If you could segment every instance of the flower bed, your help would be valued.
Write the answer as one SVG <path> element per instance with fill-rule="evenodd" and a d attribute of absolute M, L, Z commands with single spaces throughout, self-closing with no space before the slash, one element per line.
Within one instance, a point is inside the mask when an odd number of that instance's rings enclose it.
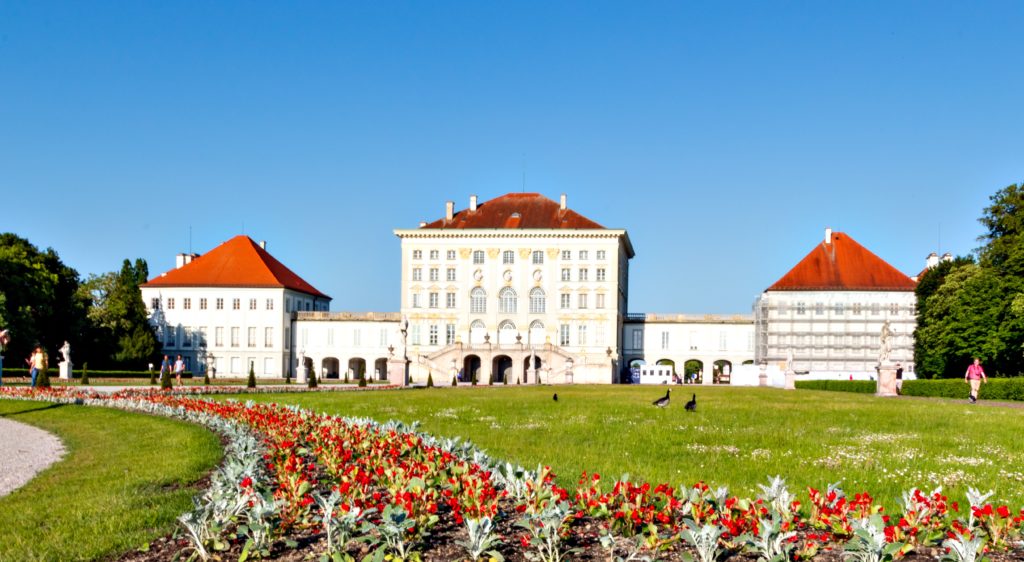
<path fill-rule="evenodd" d="M 0 397 L 105 405 L 243 429 L 195 510 L 183 516 L 179 540 L 168 542 L 165 551 L 132 556 L 161 560 L 179 554 L 204 559 L 259 558 L 389 561 L 492 559 L 558 561 L 566 559 L 639 560 L 696 560 L 751 559 L 774 560 L 841 559 L 841 553 L 858 560 L 933 559 L 944 555 L 956 560 L 973 560 L 981 552 L 993 560 L 1020 559 L 1024 554 L 1020 541 L 1024 510 L 986 503 L 989 496 L 972 490 L 962 506 L 937 491 L 910 490 L 904 495 L 900 512 L 887 515 L 868 493 L 846 494 L 836 486 L 808 490 L 809 503 L 804 507 L 777 476 L 754 498 L 739 498 L 701 483 L 683 488 L 620 479 L 609 482 L 596 474 L 583 474 L 572 491 L 557 487 L 549 470 L 542 466 L 532 470 L 497 461 L 464 441 L 434 438 L 399 423 L 327 416 L 294 407 L 204 400 L 193 387 L 184 392 L 128 391 L 105 395 L 64 388 L 45 391 L 3 388 Z"/>

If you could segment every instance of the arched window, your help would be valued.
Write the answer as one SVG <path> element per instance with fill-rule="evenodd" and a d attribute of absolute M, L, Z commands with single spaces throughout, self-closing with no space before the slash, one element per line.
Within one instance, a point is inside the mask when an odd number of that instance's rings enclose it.
<path fill-rule="evenodd" d="M 544 343 L 545 337 L 545 325 L 539 320 L 535 320 L 530 324 L 529 331 L 529 343 L 532 345 L 536 345 Z"/>
<path fill-rule="evenodd" d="M 485 342 L 486 328 L 484 323 L 478 319 L 472 322 L 470 329 L 470 342 L 473 344 L 481 344 Z"/>
<path fill-rule="evenodd" d="M 517 307 L 517 294 L 511 287 L 504 287 L 499 294 L 499 309 L 501 313 L 507 313 L 512 314 L 516 313 Z"/>
<path fill-rule="evenodd" d="M 545 307 L 546 299 L 544 291 L 540 287 L 535 287 L 530 292 L 530 313 L 536 313 L 541 314 L 545 312 Z"/>
<path fill-rule="evenodd" d="M 471 313 L 486 313 L 486 292 L 481 288 L 477 287 L 472 290 L 470 295 L 471 307 Z"/>
<path fill-rule="evenodd" d="M 509 320 L 505 320 L 500 323 L 498 327 L 498 343 L 501 345 L 510 345 L 516 343 L 517 330 L 515 324 Z"/>

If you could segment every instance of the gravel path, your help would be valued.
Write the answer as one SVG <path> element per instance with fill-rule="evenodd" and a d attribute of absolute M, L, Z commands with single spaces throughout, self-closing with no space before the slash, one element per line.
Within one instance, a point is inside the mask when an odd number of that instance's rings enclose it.
<path fill-rule="evenodd" d="M 60 440 L 54 435 L 36 427 L 0 417 L 0 496 L 6 495 L 25 484 L 39 472 L 63 457 L 65 449 Z"/>

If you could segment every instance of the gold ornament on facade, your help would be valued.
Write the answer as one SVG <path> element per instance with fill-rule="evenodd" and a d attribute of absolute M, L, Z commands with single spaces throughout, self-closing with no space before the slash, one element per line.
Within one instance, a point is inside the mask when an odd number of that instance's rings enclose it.
<path fill-rule="evenodd" d="M 471 256 L 472 252 L 472 248 L 461 248 L 458 250 L 459 254 L 462 259 L 467 259 Z"/>
<path fill-rule="evenodd" d="M 522 248 L 524 249 L 520 249 L 519 254 L 521 258 L 525 260 L 525 259 L 529 258 L 531 254 L 531 250 L 528 248 Z"/>
<path fill-rule="evenodd" d="M 487 248 L 487 254 L 490 259 L 495 259 L 499 256 L 500 252 L 500 249 L 493 248 L 489 248 L 488 250 Z"/>
<path fill-rule="evenodd" d="M 559 249 L 557 248 L 548 248 L 547 250 L 547 254 L 550 259 L 555 259 L 559 254 Z"/>

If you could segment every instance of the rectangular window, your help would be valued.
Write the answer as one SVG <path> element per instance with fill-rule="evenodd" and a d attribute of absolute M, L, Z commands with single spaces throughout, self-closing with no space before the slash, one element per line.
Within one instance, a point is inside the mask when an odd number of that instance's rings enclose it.
<path fill-rule="evenodd" d="M 418 250 L 413 250 L 412 255 L 412 259 L 415 260 L 421 260 L 422 258 L 422 251 L 417 249 Z"/>
<path fill-rule="evenodd" d="M 361 346 L 361 329 L 357 328 L 353 332 L 353 347 L 357 347 Z"/>
<path fill-rule="evenodd" d="M 661 334 L 661 349 L 666 351 L 669 347 L 669 332 L 664 330 Z"/>
<path fill-rule="evenodd" d="M 641 329 L 633 329 L 632 332 L 632 340 L 633 344 L 632 349 L 639 350 L 643 348 L 643 333 Z"/>
<path fill-rule="evenodd" d="M 199 306 L 200 310 L 206 310 L 207 308 L 207 298 L 200 298 Z"/>
<path fill-rule="evenodd" d="M 191 308 L 191 298 L 183 298 L 183 309 L 188 310 L 192 309 Z"/>
<path fill-rule="evenodd" d="M 429 308 L 438 308 L 439 298 L 437 292 L 430 292 L 429 295 Z"/>
<path fill-rule="evenodd" d="M 167 346 L 173 348 L 177 346 L 177 327 L 171 326 L 167 326 L 167 334 L 165 340 Z"/>
<path fill-rule="evenodd" d="M 544 256 L 542 251 L 532 251 L 532 264 L 539 265 L 544 263 Z"/>
<path fill-rule="evenodd" d="M 265 309 L 268 310 L 273 310 L 274 308 L 274 299 L 270 298 L 267 298 L 265 304 Z"/>
<path fill-rule="evenodd" d="M 196 343 L 197 347 L 206 347 L 208 342 L 208 332 L 206 327 L 202 327 L 198 329 L 197 337 L 198 339 Z"/>
<path fill-rule="evenodd" d="M 560 296 L 560 308 L 567 311 L 571 306 L 571 295 L 568 293 L 562 293 Z"/>
<path fill-rule="evenodd" d="M 231 347 L 239 347 L 240 328 L 236 327 L 231 327 Z"/>
<path fill-rule="evenodd" d="M 412 295 L 412 308 L 420 308 L 421 306 L 421 296 L 419 293 L 415 293 L 413 294 Z"/>
<path fill-rule="evenodd" d="M 562 324 L 559 328 L 559 345 L 564 346 L 570 345 L 569 337 L 570 335 L 570 326 L 566 324 Z"/>
<path fill-rule="evenodd" d="M 597 250 L 596 253 L 596 260 L 601 261 L 605 260 L 606 258 L 606 254 L 605 250 Z"/>
<path fill-rule="evenodd" d="M 183 347 L 192 347 L 192 343 L 193 333 L 191 327 L 183 327 L 183 335 L 181 343 Z"/>
<path fill-rule="evenodd" d="M 595 308 L 600 309 L 605 309 L 605 294 L 601 293 L 597 293 L 595 297 L 596 302 L 595 303 Z"/>
<path fill-rule="evenodd" d="M 293 310 L 292 304 L 292 300 L 290 297 L 286 298 L 286 305 L 285 312 L 292 312 Z"/>
<path fill-rule="evenodd" d="M 174 309 L 175 307 L 175 298 L 172 297 L 167 299 L 167 309 Z"/>
<path fill-rule="evenodd" d="M 249 310 L 256 310 L 257 308 L 257 299 L 253 298 L 252 298 L 250 299 L 249 300 Z"/>
<path fill-rule="evenodd" d="M 587 345 L 587 327 L 584 323 L 578 326 L 578 337 L 577 346 L 583 346 Z"/>
<path fill-rule="evenodd" d="M 514 264 L 514 256 L 515 256 L 514 252 L 510 250 L 503 251 L 503 264 L 507 265 Z"/>
<path fill-rule="evenodd" d="M 588 308 L 588 296 L 585 292 L 578 295 L 578 309 L 584 309 Z"/>
<path fill-rule="evenodd" d="M 596 271 L 596 281 L 601 282 L 607 281 L 606 280 L 606 269 L 602 268 L 598 268 Z"/>
<path fill-rule="evenodd" d="M 587 250 L 580 250 L 579 253 L 579 258 L 582 262 L 582 260 L 587 260 L 589 255 Z"/>
<path fill-rule="evenodd" d="M 855 315 L 861 315 L 862 311 L 862 304 L 858 302 L 857 303 L 853 303 L 852 308 L 852 313 Z"/>
<path fill-rule="evenodd" d="M 238 357 L 232 357 L 230 361 L 230 372 L 233 374 L 241 374 L 241 359 Z"/>
<path fill-rule="evenodd" d="M 823 315 L 824 313 L 824 304 L 820 302 L 816 302 L 818 303 L 815 303 L 815 315 Z"/>
<path fill-rule="evenodd" d="M 445 338 L 446 345 L 450 345 L 455 343 L 455 324 L 446 324 L 446 340 Z"/>
<path fill-rule="evenodd" d="M 151 298 L 151 304 L 150 308 L 154 310 L 158 310 L 160 307 L 160 302 L 159 298 Z"/>
<path fill-rule="evenodd" d="M 379 331 L 379 346 L 384 347 L 388 346 L 388 335 L 387 337 L 388 332 L 386 328 L 381 328 Z"/>
<path fill-rule="evenodd" d="M 249 327 L 247 330 L 247 341 L 248 347 L 252 348 L 256 347 L 256 341 L 257 333 L 255 327 Z"/>
<path fill-rule="evenodd" d="M 450 261 L 455 260 L 456 258 L 456 251 L 454 250 L 447 250 L 446 255 L 446 259 Z"/>
<path fill-rule="evenodd" d="M 329 328 L 326 335 L 327 341 L 327 345 L 329 346 L 333 346 L 334 344 L 334 340 L 335 332 L 334 328 Z"/>
<path fill-rule="evenodd" d="M 788 304 L 785 302 L 780 302 L 778 305 L 778 312 L 780 315 L 784 315 L 788 313 Z"/>
<path fill-rule="evenodd" d="M 264 346 L 267 348 L 273 347 L 273 327 L 266 327 L 265 330 Z"/>
<path fill-rule="evenodd" d="M 472 258 L 473 264 L 483 264 L 485 255 L 484 251 L 480 250 L 473 251 Z"/>
<path fill-rule="evenodd" d="M 563 250 L 561 253 L 561 259 L 566 261 L 571 260 L 571 251 L 569 250 Z"/>
<path fill-rule="evenodd" d="M 879 315 L 880 313 L 880 304 L 876 302 L 877 303 L 871 303 L 871 314 L 874 315 Z"/>
<path fill-rule="evenodd" d="M 412 280 L 415 281 L 422 281 L 422 269 L 417 267 L 418 268 L 413 268 L 412 273 Z"/>
<path fill-rule="evenodd" d="M 728 342 L 728 335 L 726 331 L 721 331 L 719 335 L 719 351 L 723 351 L 727 350 Z"/>
<path fill-rule="evenodd" d="M 796 314 L 799 315 L 804 315 L 806 312 L 806 306 L 804 302 L 799 300 L 796 304 Z"/>
<path fill-rule="evenodd" d="M 889 311 L 890 315 L 895 316 L 899 314 L 899 305 L 896 303 L 891 303 L 889 306 Z"/>
<path fill-rule="evenodd" d="M 430 260 L 435 261 L 439 259 L 439 251 L 437 250 L 430 250 L 429 257 L 430 255 Z"/>
<path fill-rule="evenodd" d="M 233 310 L 240 310 L 240 299 L 235 297 L 232 301 L 232 306 Z"/>
<path fill-rule="evenodd" d="M 438 268 L 430 268 L 429 273 L 429 279 L 431 282 L 435 282 L 439 280 L 439 272 Z"/>
<path fill-rule="evenodd" d="M 284 331 L 284 335 L 283 346 L 286 351 L 290 349 L 290 327 L 285 327 Z"/>
<path fill-rule="evenodd" d="M 421 334 L 420 325 L 416 324 L 410 325 L 410 340 L 412 345 L 421 345 Z"/>
<path fill-rule="evenodd" d="M 564 268 L 562 269 L 561 270 L 561 281 L 566 282 L 571 281 L 571 270 L 568 268 Z"/>
<path fill-rule="evenodd" d="M 429 345 L 438 345 L 438 325 L 429 325 Z"/>
<path fill-rule="evenodd" d="M 589 271 L 585 268 L 581 268 L 578 272 L 578 280 L 582 282 L 584 281 L 588 281 L 589 275 Z"/>
<path fill-rule="evenodd" d="M 838 302 L 840 303 L 834 303 L 834 314 L 837 315 L 843 315 L 845 311 L 845 308 L 844 303 Z"/>
<path fill-rule="evenodd" d="M 446 308 L 452 309 L 456 308 L 456 293 L 452 292 L 448 292 L 446 295 Z"/>
<path fill-rule="evenodd" d="M 263 375 L 269 375 L 274 374 L 273 366 L 274 362 L 273 358 L 269 357 L 264 358 Z"/>
<path fill-rule="evenodd" d="M 215 347 L 223 347 L 223 343 L 224 327 L 215 327 Z"/>
<path fill-rule="evenodd" d="M 454 268 L 447 268 L 446 273 L 446 279 L 448 282 L 452 282 L 456 281 L 456 269 Z"/>

